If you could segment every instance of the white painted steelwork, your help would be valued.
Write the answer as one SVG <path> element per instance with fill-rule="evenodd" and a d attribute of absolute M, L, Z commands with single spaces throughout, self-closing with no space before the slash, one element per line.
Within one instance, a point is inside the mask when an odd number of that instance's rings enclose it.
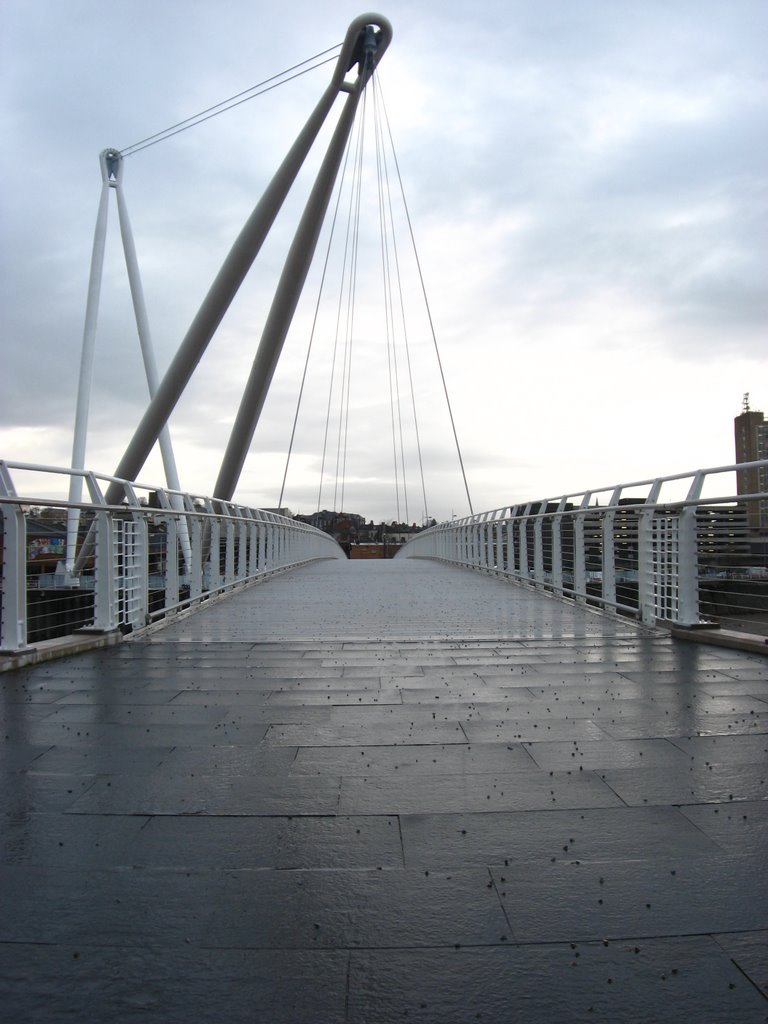
<path fill-rule="evenodd" d="M 0 461 L 0 509 L 2 513 L 2 580 L 0 622 L 0 651 L 21 652 L 41 640 L 81 631 L 108 633 L 112 631 L 133 632 L 202 602 L 315 560 L 346 557 L 332 537 L 310 526 L 276 514 L 224 501 L 122 480 L 90 472 Z M 78 576 L 55 571 L 63 560 L 68 512 L 74 507 L 80 514 L 79 541 L 90 538 L 86 562 Z M 61 550 L 49 542 L 43 552 L 35 551 L 29 524 L 43 524 L 42 532 L 60 537 Z M 74 504 L 64 498 L 71 475 L 78 475 L 90 498 Z M 104 497 L 108 486 L 118 484 L 127 496 L 121 504 L 109 505 Z"/>
<path fill-rule="evenodd" d="M 768 634 L 768 532 L 750 530 L 748 509 L 768 496 L 764 493 L 735 496 L 727 486 L 742 470 L 768 467 L 768 461 L 745 464 L 713 468 L 512 505 L 438 525 L 413 537 L 395 557 L 427 557 L 501 576 L 565 598 L 637 617 L 644 623 L 691 626 L 715 620 Z M 725 474 L 732 474 L 724 493 L 717 493 Z M 672 499 L 665 497 L 671 490 L 683 496 Z"/>
<path fill-rule="evenodd" d="M 214 490 L 217 497 L 228 501 L 233 496 L 248 447 L 304 281 L 343 152 L 344 140 L 350 131 L 359 97 L 392 38 L 392 28 L 386 17 L 369 12 L 354 19 L 349 26 L 331 80 L 231 248 L 134 433 L 116 470 L 116 478 L 132 480 L 137 476 L 256 257 L 311 148 L 339 94 L 347 97 L 292 243 L 256 356 Z M 122 500 L 119 484 L 111 484 L 107 491 L 107 500 L 112 503 Z M 357 64 L 358 75 L 349 81 L 347 74 Z"/>
<path fill-rule="evenodd" d="M 60 572 L 74 573 L 79 521 L 78 503 L 82 495 L 82 477 L 79 472 L 84 469 L 87 432 L 93 371 L 96 333 L 104 259 L 108 212 L 108 197 L 111 189 L 116 193 L 119 223 L 129 284 L 150 399 L 154 397 L 158 387 L 159 379 L 134 240 L 122 185 L 123 161 L 120 152 L 107 148 L 99 155 L 102 185 L 93 245 L 82 347 L 74 435 L 70 484 L 66 558 L 61 567 Z M 157 436 L 168 487 L 172 494 L 181 490 L 169 428 L 167 422 Z M 182 520 L 182 549 L 187 565 L 190 557 L 189 540 Z M 181 509 L 178 497 L 171 499 Z"/>

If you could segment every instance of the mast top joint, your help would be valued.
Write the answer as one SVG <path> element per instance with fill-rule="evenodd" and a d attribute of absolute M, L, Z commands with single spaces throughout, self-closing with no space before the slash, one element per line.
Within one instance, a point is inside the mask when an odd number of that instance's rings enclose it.
<path fill-rule="evenodd" d="M 122 174 L 122 155 L 119 150 L 112 148 L 107 148 L 100 153 L 100 162 L 103 182 L 111 187 L 117 187 Z"/>
<path fill-rule="evenodd" d="M 345 82 L 344 76 L 357 64 L 358 74 L 364 81 L 372 74 L 392 39 L 392 28 L 390 22 L 383 15 L 368 13 L 357 17 L 350 24 L 345 37 L 334 74 L 334 80 L 342 91 L 350 91 L 350 83 Z"/>

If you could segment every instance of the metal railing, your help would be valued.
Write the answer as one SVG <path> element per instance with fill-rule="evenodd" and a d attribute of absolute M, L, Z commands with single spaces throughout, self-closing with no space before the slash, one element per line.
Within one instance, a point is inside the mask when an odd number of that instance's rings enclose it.
<path fill-rule="evenodd" d="M 0 651 L 19 653 L 35 643 L 85 631 L 99 633 L 134 632 L 213 597 L 314 560 L 345 557 L 337 542 L 321 531 L 272 512 L 245 507 L 235 503 L 124 481 L 87 471 L 81 472 L 90 500 L 74 503 L 64 499 L 73 470 L 0 461 L 0 508 L 2 512 L 2 576 L 0 592 Z M 103 486 L 119 482 L 126 497 L 120 505 L 107 505 Z M 67 551 L 68 539 L 71 547 L 73 516 L 76 521 L 76 549 Z"/>
<path fill-rule="evenodd" d="M 597 606 L 637 618 L 643 623 L 691 626 L 712 623 L 768 636 L 768 492 L 733 495 L 737 470 L 758 469 L 768 476 L 768 460 L 715 468 L 521 503 L 438 525 L 413 537 L 396 557 L 427 557 L 501 576 L 582 604 Z"/>

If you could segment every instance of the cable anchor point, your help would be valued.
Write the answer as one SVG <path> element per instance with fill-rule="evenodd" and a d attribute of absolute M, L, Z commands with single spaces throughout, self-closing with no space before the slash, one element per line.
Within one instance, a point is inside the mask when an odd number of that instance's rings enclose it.
<path fill-rule="evenodd" d="M 111 187 L 116 187 L 120 181 L 122 172 L 122 155 L 120 151 L 114 148 L 107 148 L 100 153 L 100 162 L 103 182 Z"/>

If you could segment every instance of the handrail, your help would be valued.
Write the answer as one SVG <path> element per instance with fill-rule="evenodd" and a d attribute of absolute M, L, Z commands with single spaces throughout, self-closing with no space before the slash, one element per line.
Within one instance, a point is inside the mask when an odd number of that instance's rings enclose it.
<path fill-rule="evenodd" d="M 3 562 L 0 595 L 0 652 L 24 653 L 40 641 L 77 633 L 136 633 L 165 618 L 234 589 L 241 588 L 318 559 L 345 557 L 341 548 L 327 533 L 274 512 L 155 486 L 124 481 L 99 473 L 0 460 L 0 514 L 2 521 Z M 68 493 L 68 479 L 77 474 L 87 481 L 90 500 L 74 502 L 56 493 L 38 497 L 21 492 L 16 482 L 27 471 L 63 482 L 62 495 Z M 67 569 L 65 557 L 66 515 L 71 508 L 81 512 L 80 550 L 88 550 L 77 573 Z M 39 546 L 40 521 L 33 517 L 32 509 L 61 510 L 61 525 L 42 532 L 42 551 Z M 126 485 L 122 504 L 108 504 L 101 486 L 104 482 Z M 30 523 L 37 531 L 30 537 Z"/>
<path fill-rule="evenodd" d="M 573 498 L 592 497 L 610 492 L 614 494 L 632 489 L 662 485 L 686 479 L 695 480 L 702 476 L 713 476 L 723 473 L 765 468 L 768 463 L 764 459 L 752 462 L 713 467 L 702 470 L 693 470 L 666 476 L 579 490 L 555 496 L 536 499 L 532 501 L 523 501 L 456 519 L 439 525 L 465 525 L 478 522 L 506 518 L 503 514 L 509 509 L 524 508 L 528 506 L 545 506 Z M 736 495 L 731 498 L 717 500 L 739 500 L 743 497 L 761 497 L 759 493 L 747 496 Z M 696 499 L 691 499 L 694 504 Z"/>
<path fill-rule="evenodd" d="M 716 622 L 768 634 L 768 459 L 711 468 L 514 504 L 433 526 L 409 540 L 396 557 L 427 557 L 502 577 L 566 599 L 636 617 L 646 624 L 671 624 L 690 627 Z M 701 495 L 706 483 L 723 473 L 753 471 L 752 489 L 748 493 Z M 686 497 L 663 501 L 664 486 L 690 480 Z M 607 505 L 592 503 L 596 495 L 611 494 Z"/>

